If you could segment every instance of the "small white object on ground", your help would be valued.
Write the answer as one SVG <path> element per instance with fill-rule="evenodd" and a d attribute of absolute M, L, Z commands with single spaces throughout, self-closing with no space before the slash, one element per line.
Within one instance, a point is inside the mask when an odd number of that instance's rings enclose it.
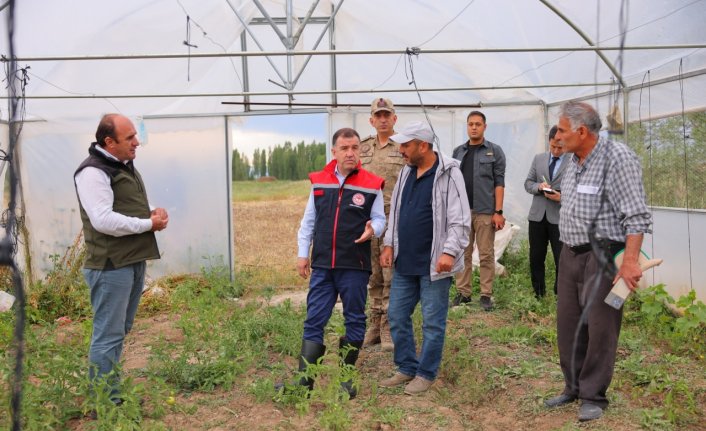
<path fill-rule="evenodd" d="M 6 292 L 2 291 L 0 291 L 0 312 L 4 312 L 10 310 L 15 300 L 14 296 Z"/>

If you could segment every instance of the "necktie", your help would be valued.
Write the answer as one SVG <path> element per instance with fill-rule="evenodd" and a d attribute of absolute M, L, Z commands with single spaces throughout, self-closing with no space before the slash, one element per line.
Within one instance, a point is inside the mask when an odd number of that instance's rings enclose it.
<path fill-rule="evenodd" d="M 552 156 L 552 159 L 549 165 L 549 175 L 550 181 L 553 180 L 554 171 L 556 164 L 559 159 L 559 157 L 556 157 Z"/>

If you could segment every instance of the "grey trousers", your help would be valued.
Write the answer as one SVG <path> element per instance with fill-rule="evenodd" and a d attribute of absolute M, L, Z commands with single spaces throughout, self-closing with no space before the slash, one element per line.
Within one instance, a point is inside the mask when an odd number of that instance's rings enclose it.
<path fill-rule="evenodd" d="M 564 394 L 575 396 L 582 400 L 605 408 L 608 404 L 606 393 L 612 379 L 622 318 L 622 309 L 616 310 L 603 302 L 612 287 L 612 281 L 603 275 L 596 258 L 591 251 L 577 253 L 565 244 L 561 252 L 558 288 L 557 321 L 558 343 L 561 367 L 565 381 Z M 585 310 L 587 319 L 580 325 L 580 317 Z"/>

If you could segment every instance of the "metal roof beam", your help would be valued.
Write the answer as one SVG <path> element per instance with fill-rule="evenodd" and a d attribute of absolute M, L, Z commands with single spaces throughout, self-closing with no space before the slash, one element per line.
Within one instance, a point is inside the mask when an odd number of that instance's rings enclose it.
<path fill-rule="evenodd" d="M 648 83 L 642 83 L 626 87 L 623 87 L 625 91 L 630 92 L 641 88 L 654 87 L 654 86 L 672 82 L 682 79 L 686 79 L 706 74 L 706 69 L 701 69 L 679 75 L 668 77 L 652 81 Z M 557 106 L 569 101 L 582 101 L 600 98 L 609 96 L 615 92 L 614 90 L 609 90 L 607 91 L 577 98 L 568 99 L 556 102 L 548 103 L 548 107 L 552 107 Z"/>
<path fill-rule="evenodd" d="M 238 12 L 236 8 L 231 4 L 230 0 L 226 0 L 226 2 L 230 7 L 236 16 L 244 27 L 244 28 L 251 37 L 260 50 L 260 51 L 264 51 L 263 47 L 255 36 L 245 20 Z M 287 82 L 284 77 L 280 72 L 270 57 L 266 55 L 265 56 L 267 60 L 276 73 L 280 78 L 283 83 Z"/>
<path fill-rule="evenodd" d="M 94 94 L 49 96 L 33 95 L 26 95 L 24 99 L 93 99 L 97 98 L 101 99 L 152 98 L 176 98 L 183 97 L 187 98 L 200 97 L 242 97 L 265 96 L 308 95 L 353 94 L 382 93 L 400 93 L 417 92 L 415 88 L 403 88 L 401 89 L 368 89 L 346 90 L 322 90 L 282 92 L 251 92 L 229 93 L 192 93 L 170 94 L 139 94 L 117 95 L 98 95 Z M 544 88 L 587 87 L 615 85 L 611 82 L 594 83 L 554 84 L 528 85 L 491 86 L 457 87 L 419 88 L 418 92 L 446 92 L 492 90 L 508 90 L 521 89 Z M 0 99 L 7 99 L 9 96 L 0 96 Z"/>
<path fill-rule="evenodd" d="M 54 56 L 32 57 L 16 57 L 17 62 L 67 61 L 125 60 L 150 59 L 174 59 L 191 58 L 192 60 L 202 58 L 237 57 L 260 57 L 296 55 L 304 56 L 313 55 L 395 55 L 406 54 L 406 49 L 397 49 L 393 50 L 302 50 L 290 52 L 284 51 L 274 51 L 218 53 L 166 54 L 103 55 L 87 56 Z M 420 49 L 419 54 L 428 54 L 509 53 L 560 52 L 607 51 L 623 50 L 627 51 L 636 50 L 671 50 L 706 49 L 706 43 L 700 44 L 648 45 L 617 47 L 549 47 L 523 48 L 443 49 Z M 0 61 L 8 61 L 5 59 L 0 59 Z"/>
<path fill-rule="evenodd" d="M 273 29 L 280 39 L 282 43 L 287 49 L 291 49 L 290 41 L 287 36 L 284 35 L 275 23 L 267 12 L 263 5 L 261 4 L 259 0 L 252 0 L 255 5 L 269 24 L 272 29 Z"/>
<path fill-rule="evenodd" d="M 596 45 L 589 36 L 565 15 L 554 6 L 546 0 L 539 0 L 543 4 L 569 25 L 574 31 L 592 47 Z M 599 48 L 596 53 L 611 71 L 623 88 L 625 84 L 622 75 Z"/>
<path fill-rule="evenodd" d="M 319 3 L 320 0 L 315 0 L 312 4 L 303 21 L 292 38 L 292 47 L 296 46 L 303 31 L 309 22 L 315 9 Z M 330 20 L 326 20 L 327 23 Z"/>
<path fill-rule="evenodd" d="M 343 4 L 344 0 L 340 0 L 333 10 L 329 20 L 324 27 L 321 32 L 312 49 L 314 52 L 323 38 L 327 31 L 334 21 L 334 19 Z M 309 55 L 300 69 L 297 75 L 292 83 L 292 88 L 294 87 L 300 78 L 305 69 L 312 57 L 312 55 Z"/>

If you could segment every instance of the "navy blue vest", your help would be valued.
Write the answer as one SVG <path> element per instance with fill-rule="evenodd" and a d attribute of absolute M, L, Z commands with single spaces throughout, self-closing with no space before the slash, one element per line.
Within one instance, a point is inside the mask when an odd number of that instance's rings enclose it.
<path fill-rule="evenodd" d="M 357 168 L 348 175 L 341 187 L 335 174 L 336 160 L 332 160 L 322 171 L 309 174 L 312 185 L 316 214 L 314 229 L 311 266 L 315 268 L 334 269 L 354 269 L 371 271 L 371 258 L 370 241 L 358 244 L 354 242 L 364 231 L 366 223 L 370 220 L 372 207 L 378 191 L 384 187 L 384 180 L 361 168 L 359 163 Z"/>

